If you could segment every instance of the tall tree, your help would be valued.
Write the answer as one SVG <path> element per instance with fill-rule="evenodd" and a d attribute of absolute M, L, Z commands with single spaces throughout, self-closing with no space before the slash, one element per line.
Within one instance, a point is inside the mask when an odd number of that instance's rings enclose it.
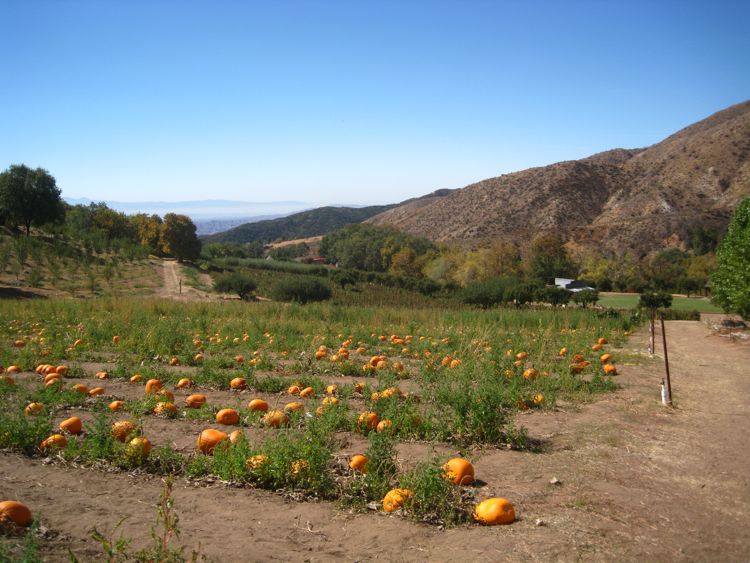
<path fill-rule="evenodd" d="M 0 215 L 4 220 L 23 225 L 28 237 L 32 225 L 37 226 L 48 223 L 60 222 L 64 217 L 64 208 L 60 195 L 61 191 L 57 187 L 55 178 L 42 168 L 33 170 L 24 165 L 11 165 L 7 170 L 0 174 Z"/>
<path fill-rule="evenodd" d="M 750 198 L 745 198 L 737 207 L 732 218 L 726 235 L 719 247 L 717 254 L 717 268 L 711 278 L 712 282 L 713 300 L 727 312 L 739 313 L 744 319 L 750 319 Z"/>
<path fill-rule="evenodd" d="M 576 275 L 576 268 L 565 248 L 563 239 L 560 235 L 551 233 L 538 236 L 532 243 L 529 250 L 528 265 L 530 276 L 545 283 L 556 277 L 572 277 Z"/>
<path fill-rule="evenodd" d="M 194 260 L 199 258 L 201 250 L 201 243 L 197 237 L 196 232 L 196 227 L 189 216 L 171 213 L 165 215 L 162 227 L 162 246 L 166 254 L 176 257 L 180 263 L 185 260 Z"/>

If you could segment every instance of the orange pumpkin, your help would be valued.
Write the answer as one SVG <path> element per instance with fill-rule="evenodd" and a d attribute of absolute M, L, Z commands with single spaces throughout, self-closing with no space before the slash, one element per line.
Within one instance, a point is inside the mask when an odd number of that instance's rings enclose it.
<path fill-rule="evenodd" d="M 391 429 L 392 427 L 392 421 L 390 420 L 384 419 L 386 420 L 381 420 L 377 425 L 375 430 L 379 433 L 385 432 Z"/>
<path fill-rule="evenodd" d="M 118 335 L 114 335 L 112 338 L 112 343 L 116 345 L 119 344 L 120 340 L 120 336 Z"/>
<path fill-rule="evenodd" d="M 538 371 L 534 368 L 527 368 L 523 373 L 523 378 L 528 380 L 532 380 L 536 378 L 538 375 Z"/>
<path fill-rule="evenodd" d="M 206 402 L 206 396 L 202 394 L 194 394 L 189 396 L 185 399 L 185 403 L 187 407 L 192 408 L 199 408 L 203 406 Z"/>
<path fill-rule="evenodd" d="M 363 430 L 370 430 L 375 429 L 380 421 L 378 416 L 375 412 L 371 411 L 367 411 L 360 414 L 358 418 L 358 429 Z"/>
<path fill-rule="evenodd" d="M 57 386 L 62 387 L 63 385 L 62 381 L 59 377 L 55 377 L 44 383 L 45 384 L 45 388 L 51 388 Z"/>
<path fill-rule="evenodd" d="M 248 409 L 252 411 L 261 412 L 268 412 L 269 406 L 267 402 L 261 399 L 252 399 L 248 404 Z"/>
<path fill-rule="evenodd" d="M 44 404 L 39 402 L 32 402 L 27 405 L 24 410 L 25 414 L 29 416 L 40 414 L 44 408 Z"/>
<path fill-rule="evenodd" d="M 293 385 L 288 388 L 287 393 L 291 395 L 298 394 L 299 394 L 301 390 L 299 386 L 297 385 Z"/>
<path fill-rule="evenodd" d="M 64 435 L 58 434 L 53 434 L 40 443 L 40 449 L 44 450 L 51 449 L 61 449 L 67 447 L 67 440 Z"/>
<path fill-rule="evenodd" d="M 55 371 L 46 374 L 44 379 L 44 383 L 47 384 L 50 380 L 55 379 L 61 379 L 61 376 Z"/>
<path fill-rule="evenodd" d="M 162 389 L 162 382 L 157 379 L 151 379 L 146 382 L 145 389 L 145 394 L 155 394 Z"/>
<path fill-rule="evenodd" d="M 230 383 L 230 388 L 234 390 L 241 390 L 246 388 L 247 386 L 246 381 L 244 378 L 238 377 L 233 379 L 232 379 Z"/>
<path fill-rule="evenodd" d="M 80 383 L 78 384 L 73 385 L 72 389 L 78 392 L 78 393 L 85 394 L 85 395 L 89 393 L 89 388 L 85 385 Z"/>
<path fill-rule="evenodd" d="M 181 378 L 176 385 L 176 388 L 181 389 L 187 388 L 191 386 L 192 382 L 189 378 Z"/>
<path fill-rule="evenodd" d="M 72 434 L 79 434 L 82 430 L 82 422 L 80 418 L 76 416 L 74 416 L 65 420 L 60 423 L 59 427 L 61 431 L 66 432 Z"/>
<path fill-rule="evenodd" d="M 326 387 L 326 394 L 331 395 L 332 395 L 336 394 L 338 390 L 338 386 L 334 384 L 332 384 Z"/>
<path fill-rule="evenodd" d="M 30 509 L 25 505 L 19 502 L 10 500 L 6 501 L 0 502 L 0 523 L 12 522 L 17 526 L 29 526 L 33 520 Z"/>
<path fill-rule="evenodd" d="M 168 414 L 175 413 L 177 410 L 176 406 L 172 402 L 164 401 L 159 401 L 155 406 L 153 410 L 154 414 Z"/>
<path fill-rule="evenodd" d="M 178 358 L 176 357 L 172 357 L 169 362 L 169 365 L 172 366 L 179 366 L 180 364 L 180 362 Z"/>
<path fill-rule="evenodd" d="M 507 500 L 502 498 L 490 498 L 480 503 L 475 507 L 474 514 L 474 519 L 483 524 L 489 525 L 511 524 L 515 519 L 514 505 Z"/>
<path fill-rule="evenodd" d="M 606 375 L 617 375 L 617 371 L 616 366 L 610 363 L 607 363 L 603 365 L 603 369 Z"/>
<path fill-rule="evenodd" d="M 128 420 L 123 420 L 116 422 L 112 425 L 111 432 L 112 436 L 117 440 L 123 443 L 126 441 L 127 437 L 133 433 L 136 428 L 134 423 Z"/>
<path fill-rule="evenodd" d="M 88 391 L 88 395 L 91 397 L 98 396 L 104 394 L 105 390 L 104 388 L 100 387 L 97 387 L 93 388 Z"/>
<path fill-rule="evenodd" d="M 600 355 L 600 359 L 601 363 L 608 363 L 612 358 L 611 354 L 607 353 Z"/>
<path fill-rule="evenodd" d="M 290 412 L 299 411 L 304 411 L 304 404 L 299 402 L 290 402 L 284 406 L 284 411 L 288 413 Z"/>
<path fill-rule="evenodd" d="M 229 439 L 228 435 L 224 432 L 213 429 L 205 429 L 200 434 L 197 440 L 197 447 L 203 454 L 212 455 L 217 445 L 222 442 Z"/>
<path fill-rule="evenodd" d="M 287 415 L 283 412 L 279 410 L 272 410 L 265 415 L 263 419 L 264 424 L 268 427 L 278 428 L 282 426 L 287 426 L 289 423 L 289 419 Z"/>
<path fill-rule="evenodd" d="M 608 342 L 606 338 L 602 337 L 600 337 L 597 341 L 598 344 L 603 345 L 607 344 Z"/>
<path fill-rule="evenodd" d="M 114 400 L 116 401 L 112 401 L 109 405 L 109 410 L 113 412 L 117 412 L 123 409 L 124 405 L 125 405 L 124 401 L 120 400 Z"/>
<path fill-rule="evenodd" d="M 240 419 L 239 414 L 235 409 L 225 408 L 217 412 L 216 417 L 216 422 L 221 424 L 228 425 L 233 425 L 238 424 Z"/>
<path fill-rule="evenodd" d="M 147 458 L 151 450 L 151 442 L 145 437 L 136 437 L 130 441 L 126 452 L 129 457 L 140 459 Z"/>
<path fill-rule="evenodd" d="M 104 380 L 109 378 L 109 374 L 105 371 L 100 371 L 96 373 L 95 376 L 97 379 Z"/>
<path fill-rule="evenodd" d="M 269 459 L 266 455 L 258 454 L 253 456 L 252 456 L 246 460 L 245 465 L 248 470 L 255 471 L 259 470 L 261 467 L 269 462 Z"/>
<path fill-rule="evenodd" d="M 456 485 L 466 485 L 471 484 L 474 480 L 474 467 L 469 461 L 463 458 L 452 458 L 442 467 L 443 471 L 443 477 L 449 481 Z"/>
<path fill-rule="evenodd" d="M 54 368 L 50 371 L 56 371 L 62 377 L 68 376 L 69 370 L 68 366 L 64 365 L 60 365 Z"/>
<path fill-rule="evenodd" d="M 142 380 L 143 382 L 143 376 L 140 374 L 135 374 L 130 378 L 130 382 L 133 383 L 140 383 Z"/>
<path fill-rule="evenodd" d="M 350 459 L 349 465 L 350 469 L 363 473 L 367 473 L 367 467 L 368 459 L 365 455 L 357 454 Z"/>
<path fill-rule="evenodd" d="M 299 395 L 303 398 L 314 397 L 315 395 L 314 389 L 311 387 L 307 387 L 300 391 Z"/>
<path fill-rule="evenodd" d="M 414 496 L 413 492 L 407 489 L 396 488 L 389 491 L 385 496 L 383 500 L 383 509 L 387 512 L 392 512 L 400 508 L 407 499 Z"/>

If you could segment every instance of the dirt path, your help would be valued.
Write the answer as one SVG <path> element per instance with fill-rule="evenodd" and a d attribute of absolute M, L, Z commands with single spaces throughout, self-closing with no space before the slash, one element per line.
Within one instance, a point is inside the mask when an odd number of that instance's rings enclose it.
<path fill-rule="evenodd" d="M 159 297 L 185 301 L 204 300 L 215 299 L 217 296 L 197 289 L 190 286 L 185 283 L 186 279 L 182 272 L 182 266 L 175 260 L 164 259 L 160 261 L 161 263 L 164 286 L 157 292 Z"/>
<path fill-rule="evenodd" d="M 543 454 L 490 449 L 471 453 L 479 477 L 488 484 L 477 489 L 478 499 L 501 495 L 514 501 L 520 520 L 511 526 L 491 528 L 468 526 L 444 531 L 381 513 L 350 514 L 325 503 L 288 501 L 271 492 L 220 486 L 197 486 L 178 479 L 174 495 L 184 545 L 198 545 L 213 560 L 353 561 L 358 560 L 413 561 L 499 561 L 503 560 L 542 561 L 748 561 L 750 550 L 750 344 L 721 338 L 700 322 L 668 322 L 675 410 L 659 405 L 660 360 L 621 366 L 621 390 L 579 409 L 521 415 L 518 421 L 546 443 Z M 147 541 L 161 484 L 158 478 L 48 465 L 40 461 L 0 454 L 0 498 L 21 498 L 37 508 L 43 522 L 58 536 L 48 542 L 45 554 L 49 560 L 67 560 L 68 546 L 84 561 L 101 557 L 101 548 L 90 539 L 89 529 L 110 530 L 126 515 L 121 531 L 136 544 Z M 646 333 L 640 330 L 629 343 L 635 353 L 646 349 Z"/>

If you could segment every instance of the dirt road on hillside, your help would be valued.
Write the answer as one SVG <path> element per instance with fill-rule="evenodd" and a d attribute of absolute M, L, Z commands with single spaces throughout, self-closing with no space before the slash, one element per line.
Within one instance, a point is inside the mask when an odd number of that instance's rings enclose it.
<path fill-rule="evenodd" d="M 712 332 L 704 322 L 667 322 L 676 409 L 668 409 L 658 404 L 662 365 L 658 358 L 633 365 L 619 364 L 622 389 L 578 409 L 521 414 L 516 422 L 527 426 L 531 435 L 545 442 L 542 454 L 491 449 L 466 452 L 475 463 L 477 477 L 486 482 L 475 490 L 478 499 L 501 495 L 514 501 L 519 520 L 511 526 L 488 528 L 474 525 L 444 530 L 381 513 L 350 514 L 323 502 L 293 502 L 271 492 L 220 485 L 200 486 L 179 479 L 175 484 L 175 507 L 180 516 L 181 542 L 190 547 L 201 544 L 203 552 L 215 561 L 579 561 L 748 561 L 750 554 L 750 343 L 726 339 Z M 101 547 L 90 539 L 90 528 L 109 531 L 125 516 L 120 532 L 140 546 L 148 541 L 161 484 L 160 478 L 62 466 L 6 453 L 0 456 L 0 498 L 22 498 L 35 508 L 51 537 L 43 542 L 45 559 L 66 562 L 68 547 L 83 561 L 101 557 Z M 646 350 L 646 332 L 641 330 L 630 339 L 629 349 L 613 352 L 616 358 Z M 158 443 L 185 438 L 165 434 L 155 437 Z M 423 444 L 405 445 L 403 456 L 409 448 L 427 450 Z"/>
<path fill-rule="evenodd" d="M 161 263 L 163 279 L 163 286 L 158 292 L 158 297 L 187 301 L 216 299 L 216 295 L 191 287 L 186 284 L 186 278 L 182 271 L 182 265 L 176 260 L 163 259 Z M 203 277 L 204 283 L 211 284 L 210 277 L 204 274 L 198 274 Z"/>

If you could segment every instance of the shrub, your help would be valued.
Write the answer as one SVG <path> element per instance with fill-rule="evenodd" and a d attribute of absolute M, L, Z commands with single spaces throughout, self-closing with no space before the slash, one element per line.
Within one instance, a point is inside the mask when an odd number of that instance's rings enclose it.
<path fill-rule="evenodd" d="M 332 294 L 330 287 L 318 279 L 297 279 L 289 278 L 281 281 L 273 288 L 272 295 L 275 300 L 284 301 L 295 301 L 303 304 L 314 301 L 322 301 L 331 298 Z"/>
<path fill-rule="evenodd" d="M 549 304 L 556 307 L 556 306 L 565 305 L 570 301 L 572 292 L 562 288 L 549 286 L 542 288 L 536 292 L 536 299 L 541 302 Z"/>
<path fill-rule="evenodd" d="M 234 293 L 238 294 L 240 298 L 244 300 L 251 296 L 257 286 L 256 282 L 244 274 L 237 272 L 233 272 L 219 276 L 214 283 L 214 290 L 218 292 L 227 293 Z"/>
<path fill-rule="evenodd" d="M 597 290 L 593 289 L 586 289 L 581 291 L 574 293 L 572 297 L 573 302 L 585 308 L 589 305 L 595 304 L 599 299 L 599 294 Z"/>

